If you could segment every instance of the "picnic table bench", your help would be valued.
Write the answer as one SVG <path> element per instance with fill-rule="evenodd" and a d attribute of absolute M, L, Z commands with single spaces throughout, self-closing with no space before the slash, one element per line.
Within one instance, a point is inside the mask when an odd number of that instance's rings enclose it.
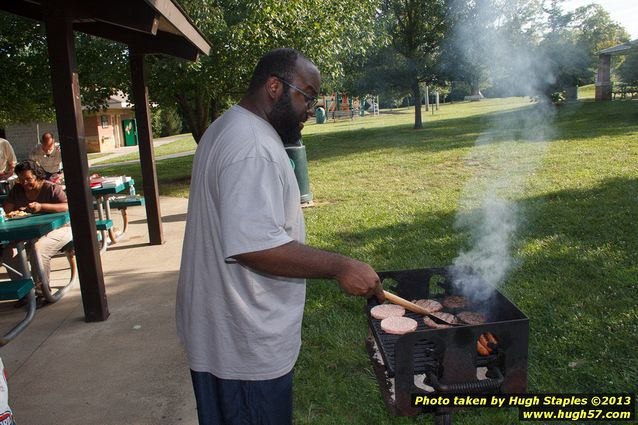
<path fill-rule="evenodd" d="M 36 310 L 35 284 L 31 278 L 25 279 L 10 281 L 0 281 L 0 300 L 6 301 L 17 300 L 27 297 L 27 314 L 22 320 L 0 338 L 0 346 L 4 346 L 12 340 L 27 327 L 34 317 Z"/>
<path fill-rule="evenodd" d="M 132 195 L 124 196 L 115 196 L 128 188 L 130 194 L 134 185 L 134 179 L 130 179 L 112 186 L 92 188 L 92 193 L 95 199 L 94 207 L 98 212 L 98 218 L 96 221 L 96 227 L 99 232 L 100 248 L 100 252 L 105 252 L 108 244 L 107 235 L 111 243 L 115 243 L 125 234 L 128 229 L 128 219 L 127 208 L 134 206 L 144 205 L 144 198 L 139 196 Z M 115 232 L 113 219 L 110 212 L 112 208 L 118 209 L 122 215 L 123 225 L 120 232 Z"/>
<path fill-rule="evenodd" d="M 145 206 L 145 201 L 144 197 L 138 195 L 134 196 L 129 196 L 122 197 L 116 197 L 109 199 L 110 208 L 119 210 L 122 216 L 123 222 L 122 234 L 126 233 L 128 226 L 128 221 L 127 208 L 137 206 Z"/>
<path fill-rule="evenodd" d="M 71 278 L 65 286 L 55 292 L 50 291 L 48 276 L 44 273 L 37 250 L 36 242 L 38 238 L 64 225 L 69 222 L 69 216 L 67 212 L 36 214 L 28 217 L 0 222 L 0 241 L 13 241 L 17 243 L 16 247 L 20 261 L 20 265 L 16 271 L 23 279 L 17 280 L 0 282 L 0 300 L 18 300 L 27 296 L 28 307 L 26 316 L 15 326 L 0 339 L 0 346 L 5 345 L 26 328 L 33 318 L 36 308 L 35 286 L 32 276 L 38 276 L 42 285 L 43 296 L 50 303 L 56 303 L 77 281 L 77 271 L 72 242 L 66 245 L 63 250 L 71 249 L 66 253 L 71 267 Z M 27 250 L 33 261 L 33 271 L 29 267 L 29 263 L 27 259 Z"/>
<path fill-rule="evenodd" d="M 625 99 L 629 95 L 631 99 L 638 96 L 638 86 L 626 84 L 614 84 L 612 91 L 612 96 L 614 100 L 617 94 L 621 99 Z"/>
<path fill-rule="evenodd" d="M 129 223 L 127 210 L 129 207 L 142 206 L 146 205 L 144 197 L 138 195 L 134 196 L 128 195 L 129 196 L 110 197 L 103 201 L 98 201 L 94 202 L 94 209 L 99 209 L 100 204 L 97 202 L 108 202 L 108 213 L 96 220 L 96 229 L 101 233 L 98 235 L 101 245 L 101 252 L 106 251 L 106 242 L 103 238 L 107 233 L 112 244 L 122 237 L 127 232 Z M 114 220 L 109 210 L 118 209 L 122 217 L 122 227 L 119 233 L 115 235 L 114 226 Z"/>

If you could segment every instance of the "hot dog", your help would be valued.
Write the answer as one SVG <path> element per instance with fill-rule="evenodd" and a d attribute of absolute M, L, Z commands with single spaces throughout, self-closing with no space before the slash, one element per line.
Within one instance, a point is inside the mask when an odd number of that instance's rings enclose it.
<path fill-rule="evenodd" d="M 488 350 L 485 346 L 481 344 L 480 340 L 478 341 L 477 342 L 477 351 L 480 355 L 484 356 L 488 356 L 489 355 L 489 351 Z"/>
<path fill-rule="evenodd" d="M 484 346 L 489 353 L 491 353 L 493 350 L 488 346 L 488 342 L 485 336 L 486 335 L 481 335 L 478 340 L 480 344 Z"/>

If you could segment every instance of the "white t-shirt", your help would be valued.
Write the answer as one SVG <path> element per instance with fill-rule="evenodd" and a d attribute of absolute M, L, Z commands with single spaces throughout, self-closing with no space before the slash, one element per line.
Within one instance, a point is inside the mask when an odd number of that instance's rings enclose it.
<path fill-rule="evenodd" d="M 177 293 L 176 318 L 178 335 L 186 348 L 191 370 L 209 372 L 222 379 L 263 380 L 280 377 L 291 370 L 298 356 L 301 340 L 301 327 L 305 297 L 305 279 L 282 278 L 256 272 L 234 261 L 231 256 L 273 248 L 294 241 L 305 242 L 305 232 L 298 185 L 289 159 L 279 136 L 269 123 L 237 104 L 215 121 L 203 135 L 195 154 L 190 189 L 188 212 Z"/>

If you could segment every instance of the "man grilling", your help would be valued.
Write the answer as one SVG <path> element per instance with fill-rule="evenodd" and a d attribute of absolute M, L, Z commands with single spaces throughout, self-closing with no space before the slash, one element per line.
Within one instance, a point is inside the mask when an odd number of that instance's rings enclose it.
<path fill-rule="evenodd" d="M 340 255 L 304 246 L 305 233 L 298 184 L 283 145 L 300 140 L 302 126 L 315 106 L 320 84 L 320 73 L 313 63 L 293 49 L 277 49 L 265 55 L 258 63 L 245 97 L 213 123 L 202 137 L 194 158 L 187 220 L 177 294 L 176 315 L 178 335 L 186 348 L 197 404 L 200 425 L 223 424 L 268 424 L 279 425 L 292 423 L 292 370 L 299 352 L 301 326 L 305 296 L 305 277 L 335 278 L 347 294 L 384 299 L 378 275 L 368 264 Z"/>

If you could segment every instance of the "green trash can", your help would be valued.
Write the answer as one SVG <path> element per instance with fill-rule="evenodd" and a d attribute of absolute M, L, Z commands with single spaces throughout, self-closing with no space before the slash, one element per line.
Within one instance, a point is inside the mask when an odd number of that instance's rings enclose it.
<path fill-rule="evenodd" d="M 301 203 L 308 203 L 312 201 L 312 194 L 310 191 L 308 169 L 308 165 L 306 153 L 306 149 L 301 140 L 298 145 L 291 145 L 285 146 L 286 151 L 290 159 L 298 184 L 301 196 Z"/>
<path fill-rule="evenodd" d="M 326 116 L 325 109 L 322 107 L 318 107 L 315 109 L 316 123 L 319 124 L 324 124 L 326 121 Z"/>

